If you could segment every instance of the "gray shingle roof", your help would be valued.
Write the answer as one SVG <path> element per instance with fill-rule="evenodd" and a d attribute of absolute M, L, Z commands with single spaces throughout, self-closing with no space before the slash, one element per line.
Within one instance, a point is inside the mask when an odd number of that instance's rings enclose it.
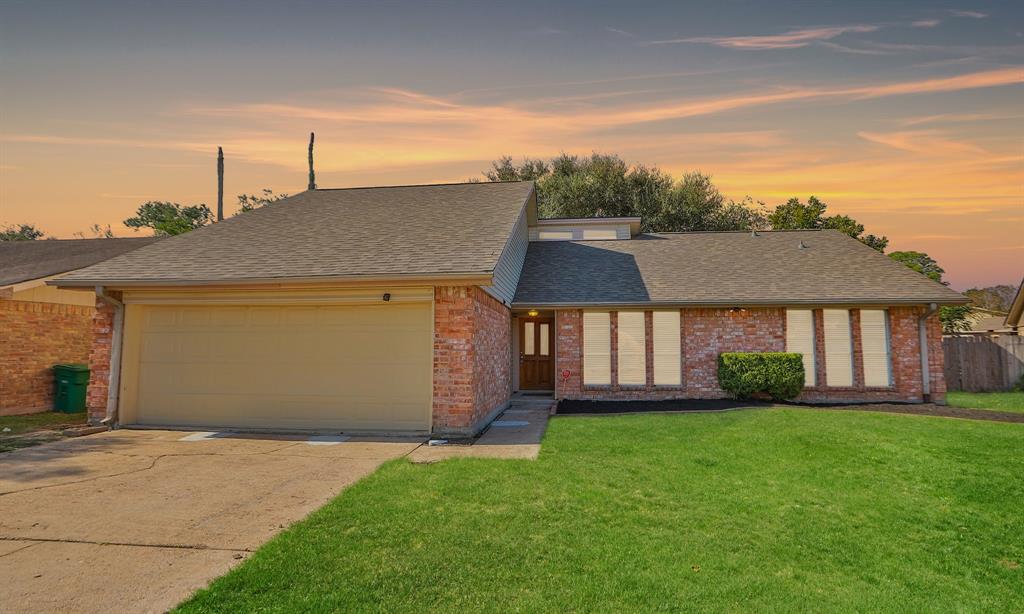
<path fill-rule="evenodd" d="M 761 232 L 756 237 L 747 232 L 673 233 L 640 235 L 631 240 L 610 241 L 534 242 L 530 244 L 514 302 L 517 306 L 627 304 L 695 304 L 716 305 L 753 304 L 962 303 L 965 297 L 913 271 L 840 232 L 829 230 Z"/>
<path fill-rule="evenodd" d="M 233 283 L 260 280 L 406 276 L 410 275 L 491 274 L 533 187 L 532 182 L 510 182 L 315 190 L 304 192 L 262 208 L 152 245 L 133 253 L 63 276 L 60 285 L 193 283 L 208 282 Z"/>
<path fill-rule="evenodd" d="M 135 238 L 50 240 L 20 241 L 0 241 L 0 286 L 5 286 L 76 270 L 140 248 L 159 240 L 156 236 Z"/>

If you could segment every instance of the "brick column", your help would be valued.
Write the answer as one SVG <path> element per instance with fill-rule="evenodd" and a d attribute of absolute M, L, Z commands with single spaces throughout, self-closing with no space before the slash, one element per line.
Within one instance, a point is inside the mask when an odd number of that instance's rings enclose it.
<path fill-rule="evenodd" d="M 91 351 L 89 355 L 90 377 L 87 392 L 87 403 L 88 421 L 92 424 L 97 424 L 107 416 L 107 401 L 109 389 L 111 372 L 110 365 L 112 350 L 114 307 L 97 298 L 96 309 L 92 324 L 93 336 Z M 121 294 L 112 292 L 111 296 L 120 300 Z"/>

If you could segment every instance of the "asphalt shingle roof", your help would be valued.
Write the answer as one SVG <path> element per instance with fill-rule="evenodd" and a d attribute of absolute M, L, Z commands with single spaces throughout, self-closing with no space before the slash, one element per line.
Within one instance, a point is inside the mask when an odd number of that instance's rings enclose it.
<path fill-rule="evenodd" d="M 547 241 L 530 243 L 514 302 L 518 306 L 620 304 L 749 304 L 966 303 L 964 296 L 917 273 L 840 232 L 827 230 L 762 232 L 755 236 L 748 232 L 726 232 L 642 234 L 631 240 L 607 241 Z"/>
<path fill-rule="evenodd" d="M 21 241 L 0 241 L 0 286 L 5 286 L 76 270 L 140 248 L 159 240 L 156 236 L 135 238 L 49 240 Z"/>
<path fill-rule="evenodd" d="M 231 282 L 283 279 L 303 279 L 472 273 L 491 274 L 532 191 L 533 182 L 510 182 L 315 190 L 301 193 L 245 214 L 151 245 L 132 253 L 63 276 L 61 285 L 162 283 Z"/>

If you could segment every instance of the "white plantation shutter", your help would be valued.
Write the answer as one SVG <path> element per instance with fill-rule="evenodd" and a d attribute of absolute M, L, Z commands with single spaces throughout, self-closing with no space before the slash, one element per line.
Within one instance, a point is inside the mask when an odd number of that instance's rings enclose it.
<path fill-rule="evenodd" d="M 801 353 L 805 372 L 805 386 L 810 387 L 815 386 L 815 338 L 813 310 L 805 310 L 787 309 L 786 314 L 787 319 L 786 326 L 786 344 L 788 352 Z"/>
<path fill-rule="evenodd" d="M 887 387 L 891 385 L 890 353 L 887 314 L 886 310 L 860 310 L 860 324 L 865 386 L 872 387 Z"/>
<path fill-rule="evenodd" d="M 610 330 L 610 312 L 583 312 L 583 348 L 584 354 L 583 379 L 584 385 L 611 385 L 610 356 L 611 335 Z"/>
<path fill-rule="evenodd" d="M 852 346 L 849 311 L 844 309 L 823 309 L 823 320 L 825 348 L 826 382 L 828 386 L 837 387 L 848 387 L 853 386 Z"/>
<path fill-rule="evenodd" d="M 645 322 L 644 312 L 619 312 L 617 328 L 618 352 L 618 385 L 646 385 Z"/>
<path fill-rule="evenodd" d="M 653 311 L 653 364 L 654 384 L 658 386 L 676 386 L 681 385 L 681 347 L 680 324 L 680 311 Z"/>

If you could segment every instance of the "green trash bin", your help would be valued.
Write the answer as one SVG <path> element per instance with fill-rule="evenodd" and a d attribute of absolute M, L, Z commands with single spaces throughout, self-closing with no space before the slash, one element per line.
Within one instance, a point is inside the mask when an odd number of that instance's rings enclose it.
<path fill-rule="evenodd" d="M 54 376 L 54 411 L 69 413 L 81 412 L 86 410 L 86 392 L 89 379 L 89 369 L 87 365 L 81 364 L 59 364 L 53 366 Z"/>

